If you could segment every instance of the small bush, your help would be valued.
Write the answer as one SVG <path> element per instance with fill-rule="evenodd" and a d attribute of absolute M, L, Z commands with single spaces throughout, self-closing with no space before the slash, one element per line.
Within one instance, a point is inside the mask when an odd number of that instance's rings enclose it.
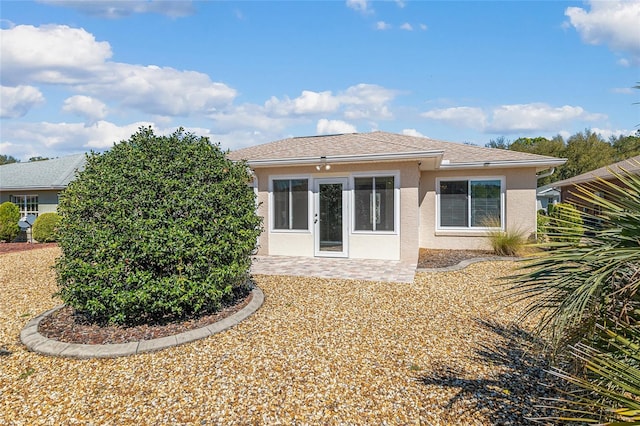
<path fill-rule="evenodd" d="M 9 201 L 4 203 L 0 204 L 0 241 L 12 242 L 16 238 L 20 230 L 18 224 L 20 218 L 19 207 Z"/>
<path fill-rule="evenodd" d="M 573 205 L 566 203 L 557 203 L 550 214 L 550 221 L 548 225 L 548 233 L 549 239 L 553 242 L 567 243 L 574 244 L 578 244 L 584 233 L 584 223 L 579 211 Z"/>
<path fill-rule="evenodd" d="M 103 154 L 94 153 L 88 156 L 85 168 L 62 194 L 58 210 L 62 217 L 58 241 L 63 253 L 56 265 L 60 296 L 63 301 L 96 322 L 118 324 L 146 323 L 182 318 L 216 310 L 225 299 L 246 287 L 251 259 L 261 227 L 261 221 L 255 212 L 255 195 L 249 184 L 250 177 L 246 163 L 230 161 L 219 147 L 208 140 L 179 130 L 170 136 L 156 136 L 150 128 L 142 128 L 128 140 L 120 142 Z"/>
<path fill-rule="evenodd" d="M 495 253 L 499 256 L 517 256 L 522 250 L 527 241 L 525 233 L 518 229 L 510 229 L 502 230 L 500 220 L 495 218 L 485 220 L 483 224 L 486 227 L 491 228 L 487 233 L 492 247 Z"/>
<path fill-rule="evenodd" d="M 538 243 L 545 243 L 548 239 L 547 235 L 549 231 L 550 218 L 544 210 L 538 210 L 537 215 L 536 234 L 536 238 Z"/>
<path fill-rule="evenodd" d="M 49 242 L 57 242 L 57 231 L 61 218 L 57 213 L 44 213 L 39 215 L 33 224 L 32 231 L 33 238 L 37 241 L 42 243 Z"/>

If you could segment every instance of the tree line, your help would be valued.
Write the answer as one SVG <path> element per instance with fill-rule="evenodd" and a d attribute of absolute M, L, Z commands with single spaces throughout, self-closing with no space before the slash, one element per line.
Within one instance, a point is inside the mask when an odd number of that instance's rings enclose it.
<path fill-rule="evenodd" d="M 522 137 L 511 141 L 502 136 L 491 140 L 484 146 L 488 147 L 562 158 L 566 158 L 567 162 L 563 165 L 557 167 L 554 174 L 539 181 L 540 186 L 565 179 L 627 159 L 640 154 L 640 129 L 632 135 L 625 135 L 613 136 L 606 140 L 599 134 L 588 129 L 576 133 L 565 140 L 562 136 L 558 135 L 551 139 L 543 137 L 528 138 Z"/>

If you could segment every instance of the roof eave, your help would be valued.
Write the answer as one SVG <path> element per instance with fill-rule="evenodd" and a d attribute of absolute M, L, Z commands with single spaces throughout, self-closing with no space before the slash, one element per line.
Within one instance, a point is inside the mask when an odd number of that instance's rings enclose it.
<path fill-rule="evenodd" d="M 19 187 L 0 187 L 0 192 L 17 191 L 58 191 L 65 190 L 68 186 L 50 186 L 46 187 L 40 186 L 23 186 Z"/>
<path fill-rule="evenodd" d="M 323 156 L 290 158 L 280 158 L 257 160 L 248 160 L 247 162 L 250 167 L 255 168 L 306 165 L 315 165 L 324 162 L 331 164 L 341 164 L 372 162 L 418 161 L 428 158 L 436 158 L 441 159 L 444 154 L 444 150 L 433 150 L 431 151 L 425 151 L 398 153 L 393 153 L 346 155 Z"/>
<path fill-rule="evenodd" d="M 466 162 L 452 163 L 442 163 L 439 168 L 444 170 L 467 169 L 490 168 L 510 168 L 515 167 L 520 168 L 531 167 L 535 167 L 537 172 L 548 169 L 548 168 L 562 165 L 568 160 L 564 159 L 544 159 L 540 160 L 498 160 Z"/>

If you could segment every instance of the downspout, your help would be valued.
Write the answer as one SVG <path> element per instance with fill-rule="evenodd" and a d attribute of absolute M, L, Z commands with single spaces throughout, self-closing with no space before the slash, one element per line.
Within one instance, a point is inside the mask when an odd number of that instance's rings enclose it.
<path fill-rule="evenodd" d="M 536 175 L 537 179 L 538 180 L 552 175 L 555 171 L 555 167 L 552 167 L 550 170 L 539 175 Z"/>

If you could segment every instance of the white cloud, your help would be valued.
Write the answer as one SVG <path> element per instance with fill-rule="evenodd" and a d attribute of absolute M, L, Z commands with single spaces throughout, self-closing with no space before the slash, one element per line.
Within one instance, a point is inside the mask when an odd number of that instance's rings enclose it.
<path fill-rule="evenodd" d="M 404 135 L 410 136 L 421 137 L 427 137 L 415 129 L 403 129 L 401 133 Z"/>
<path fill-rule="evenodd" d="M 99 120 L 104 119 L 107 115 L 107 108 L 105 104 L 97 99 L 82 95 L 77 95 L 66 99 L 62 108 L 63 111 L 78 115 L 85 118 L 88 122 L 92 124 Z"/>
<path fill-rule="evenodd" d="M 90 0 L 86 1 L 72 0 L 38 0 L 39 2 L 55 6 L 69 7 L 87 15 L 95 16 L 103 18 L 121 18 L 130 16 L 134 14 L 149 13 L 155 13 L 165 15 L 174 18 L 182 17 L 190 15 L 194 13 L 193 3 L 189 0 L 148 0 L 140 1 L 104 0 Z"/>
<path fill-rule="evenodd" d="M 634 89 L 630 87 L 625 87 L 621 88 L 615 88 L 611 89 L 612 94 L 613 93 L 622 94 L 632 94 L 634 93 Z"/>
<path fill-rule="evenodd" d="M 407 5 L 406 4 L 404 0 L 395 0 L 395 1 L 398 6 L 398 7 L 403 8 Z"/>
<path fill-rule="evenodd" d="M 428 27 L 426 24 L 422 23 L 419 25 L 421 30 L 424 31 L 425 31 L 429 28 Z"/>
<path fill-rule="evenodd" d="M 304 90 L 299 97 L 292 99 L 286 97 L 282 100 L 272 96 L 264 105 L 264 109 L 267 114 L 278 116 L 286 116 L 290 115 L 307 116 L 331 113 L 344 109 L 345 116 L 350 119 L 373 118 L 388 119 L 392 117 L 387 105 L 396 95 L 395 91 L 377 85 L 365 84 L 350 86 L 347 90 L 334 94 L 330 91 L 316 92 Z"/>
<path fill-rule="evenodd" d="M 356 133 L 357 131 L 356 127 L 344 121 L 340 120 L 336 120 L 320 119 L 317 124 L 316 130 L 317 134 L 331 134 L 352 133 Z"/>
<path fill-rule="evenodd" d="M 491 123 L 486 130 L 491 133 L 510 133 L 526 131 L 552 131 L 572 121 L 578 120 L 591 121 L 606 118 L 606 116 L 599 114 L 592 114 L 585 111 L 582 107 L 566 105 L 561 107 L 552 107 L 548 105 L 539 103 L 525 104 L 503 105 L 493 110 Z"/>
<path fill-rule="evenodd" d="M 409 23 L 404 23 L 399 27 L 403 30 L 409 31 L 413 31 L 413 28 L 411 24 Z"/>
<path fill-rule="evenodd" d="M 299 97 L 292 100 L 287 97 L 283 101 L 273 97 L 265 103 L 265 109 L 277 115 L 285 115 L 294 114 L 299 115 L 318 114 L 336 111 L 340 105 L 340 100 L 333 95 L 331 91 L 316 92 L 304 90 Z"/>
<path fill-rule="evenodd" d="M 33 107 L 43 104 L 45 101 L 44 97 L 37 87 L 20 85 L 15 87 L 1 86 L 0 91 L 0 118 L 16 118 L 25 116 Z"/>
<path fill-rule="evenodd" d="M 368 13 L 373 11 L 369 8 L 370 4 L 371 3 L 367 0 L 346 0 L 346 6 L 352 9 L 363 13 Z"/>
<path fill-rule="evenodd" d="M 46 25 L 39 27 L 28 25 L 21 25 L 8 29 L 0 30 L 0 53 L 3 70 L 1 77 L 4 84 L 18 84 L 30 81 L 42 83 L 63 84 L 71 84 L 84 81 L 92 77 L 97 68 L 101 68 L 112 55 L 111 46 L 106 42 L 97 42 L 94 36 L 83 29 L 72 28 L 62 25 Z"/>
<path fill-rule="evenodd" d="M 81 94 L 90 95 L 101 100 L 113 100 L 123 106 L 158 115 L 181 116 L 206 113 L 230 104 L 236 96 L 236 91 L 223 83 L 212 82 L 208 75 L 193 71 L 181 71 L 167 67 L 133 65 L 107 61 L 112 55 L 110 45 L 105 42 L 96 42 L 94 36 L 82 29 L 76 29 L 65 26 L 19 26 L 2 32 L 2 41 L 0 53 L 3 68 L 2 79 L 8 81 L 10 85 L 41 83 L 69 85 Z"/>
<path fill-rule="evenodd" d="M 448 124 L 457 127 L 464 127 L 487 133 L 500 134 L 512 134 L 525 132 L 544 131 L 558 132 L 564 126 L 576 121 L 589 122 L 607 119 L 606 115 L 586 112 L 582 107 L 566 105 L 559 107 L 554 107 L 541 103 L 533 103 L 529 104 L 516 104 L 499 106 L 488 111 L 475 107 L 456 107 L 440 109 L 436 109 L 422 113 L 421 116 Z"/>
<path fill-rule="evenodd" d="M 607 1 L 589 1 L 591 7 L 589 11 L 579 7 L 569 7 L 565 10 L 565 14 L 569 19 L 570 24 L 577 30 L 584 42 L 596 45 L 605 44 L 612 50 L 620 53 L 624 52 L 630 54 L 636 63 L 640 62 L 640 2 L 636 0 L 611 0 Z"/>
<path fill-rule="evenodd" d="M 422 113 L 421 116 L 438 121 L 439 121 L 458 127 L 466 127 L 478 130 L 484 129 L 486 125 L 486 116 L 484 112 L 481 108 L 469 107 L 451 107 L 453 108 L 436 109 Z"/>
<path fill-rule="evenodd" d="M 391 24 L 389 24 L 383 21 L 378 21 L 375 26 L 376 30 L 382 30 L 380 31 L 388 30 L 392 28 Z"/>
<path fill-rule="evenodd" d="M 627 136 L 632 135 L 636 132 L 634 130 L 622 129 L 603 129 L 595 127 L 592 127 L 590 130 L 595 133 L 600 135 L 603 138 L 608 140 L 610 137 Z"/>

